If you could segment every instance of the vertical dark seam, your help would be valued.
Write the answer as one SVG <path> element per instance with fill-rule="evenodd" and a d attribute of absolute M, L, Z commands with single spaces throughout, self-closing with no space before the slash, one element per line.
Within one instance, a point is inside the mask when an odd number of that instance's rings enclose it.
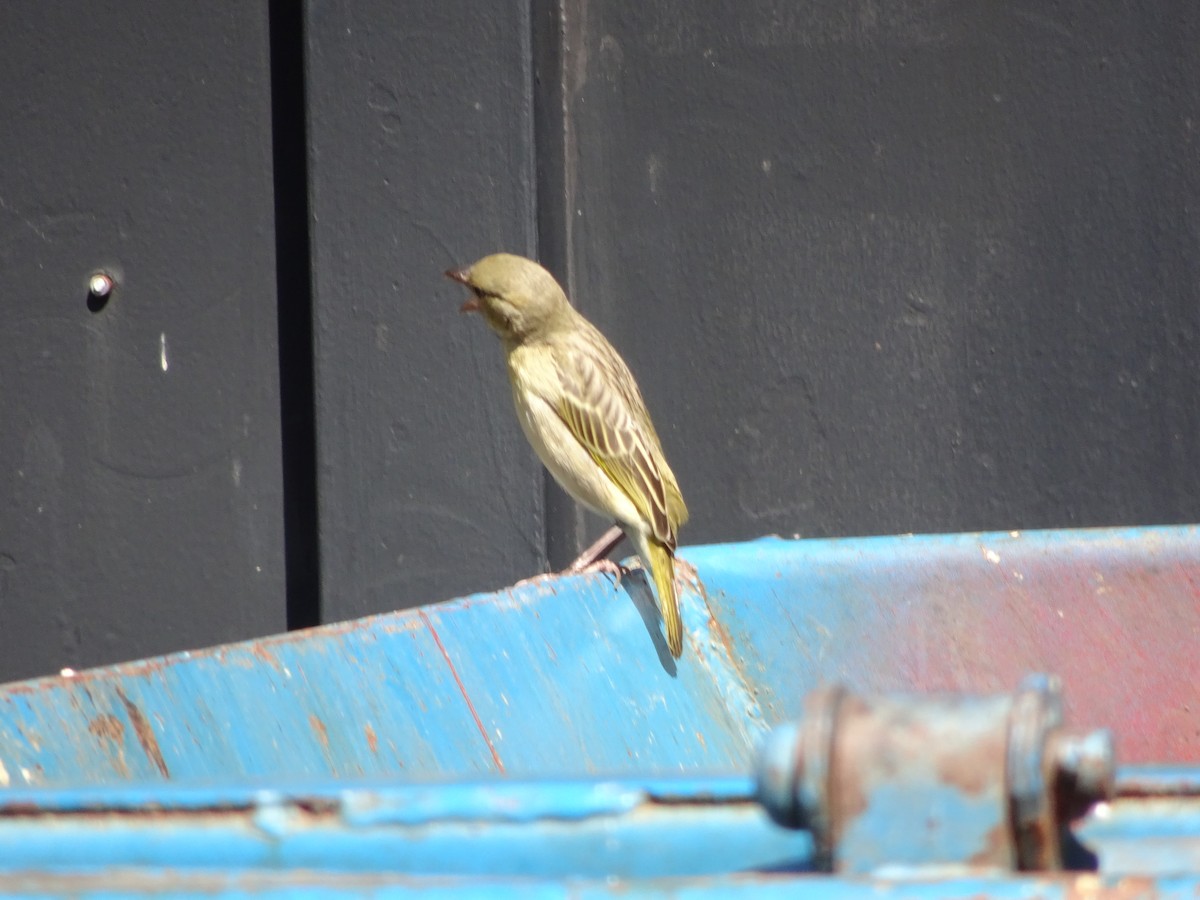
<path fill-rule="evenodd" d="M 295 0 L 268 0 L 270 55 L 280 404 L 282 449 L 284 541 L 287 626 L 289 630 L 313 626 L 320 622 L 320 581 L 314 367 L 313 314 L 308 195 L 307 109 L 305 78 L 304 4 Z"/>

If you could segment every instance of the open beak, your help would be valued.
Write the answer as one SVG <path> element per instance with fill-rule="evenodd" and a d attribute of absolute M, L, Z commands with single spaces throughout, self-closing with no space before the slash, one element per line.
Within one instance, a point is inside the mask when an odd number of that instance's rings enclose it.
<path fill-rule="evenodd" d="M 445 276 L 468 287 L 472 287 L 470 280 L 470 271 L 467 267 L 463 269 L 450 269 L 445 272 Z M 471 312 L 478 312 L 480 308 L 479 296 L 474 295 L 460 306 L 460 312 L 464 313 Z"/>

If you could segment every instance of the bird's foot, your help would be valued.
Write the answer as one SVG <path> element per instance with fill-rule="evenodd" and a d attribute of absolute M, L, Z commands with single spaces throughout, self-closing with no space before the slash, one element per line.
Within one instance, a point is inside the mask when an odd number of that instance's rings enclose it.
<path fill-rule="evenodd" d="M 607 558 L 600 558 L 584 565 L 577 567 L 573 565 L 562 574 L 581 574 L 602 573 L 613 577 L 615 587 L 619 587 L 623 578 L 630 573 L 630 569 Z"/>
<path fill-rule="evenodd" d="M 562 572 L 541 574 L 517 581 L 514 586 L 518 587 L 537 583 L 562 575 L 571 575 L 601 573 L 613 576 L 615 585 L 619 586 L 624 576 L 629 574 L 629 569 L 609 559 L 608 556 L 624 537 L 624 533 L 619 526 L 614 525 L 567 567 Z"/>

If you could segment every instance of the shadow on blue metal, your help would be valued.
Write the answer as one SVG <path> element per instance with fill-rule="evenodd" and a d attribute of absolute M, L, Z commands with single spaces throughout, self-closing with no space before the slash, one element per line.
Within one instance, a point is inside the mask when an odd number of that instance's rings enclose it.
<path fill-rule="evenodd" d="M 684 549 L 685 652 L 677 664 L 665 652 L 650 594 L 640 571 L 615 584 L 605 576 L 546 577 L 525 585 L 418 609 L 262 639 L 0 687 L 0 787 L 65 786 L 230 778 L 273 784 L 282 779 L 440 778 L 749 771 L 758 739 L 771 725 L 798 717 L 807 691 L 835 681 L 859 692 L 919 691 L 1008 692 L 1027 671 L 1054 671 L 1063 681 L 1067 720 L 1110 726 L 1123 761 L 1178 762 L 1200 758 L 1200 654 L 1200 533 L 1183 527 L 817 540 L 774 540 Z"/>

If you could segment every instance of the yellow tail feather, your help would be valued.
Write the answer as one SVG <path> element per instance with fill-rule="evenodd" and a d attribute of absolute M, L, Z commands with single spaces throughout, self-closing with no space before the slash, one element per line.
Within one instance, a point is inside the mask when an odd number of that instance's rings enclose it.
<path fill-rule="evenodd" d="M 668 647 L 673 657 L 680 658 L 682 651 L 683 629 L 675 583 L 673 555 L 667 547 L 647 538 L 644 548 L 640 548 L 643 554 L 643 564 L 650 568 L 657 591 L 659 605 L 664 621 Z"/>

